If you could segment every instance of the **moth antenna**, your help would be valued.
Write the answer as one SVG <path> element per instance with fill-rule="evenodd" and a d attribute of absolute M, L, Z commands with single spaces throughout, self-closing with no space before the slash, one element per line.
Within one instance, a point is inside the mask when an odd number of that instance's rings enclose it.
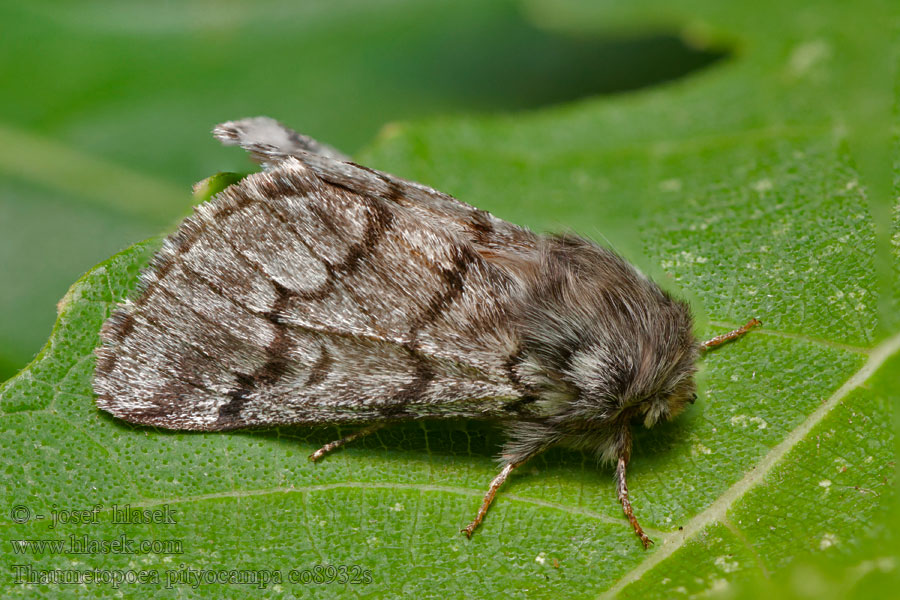
<path fill-rule="evenodd" d="M 700 346 L 702 351 L 706 351 L 743 336 L 751 329 L 762 324 L 758 319 L 752 318 L 750 321 L 741 327 L 726 333 L 714 337 L 709 340 L 702 342 Z"/>

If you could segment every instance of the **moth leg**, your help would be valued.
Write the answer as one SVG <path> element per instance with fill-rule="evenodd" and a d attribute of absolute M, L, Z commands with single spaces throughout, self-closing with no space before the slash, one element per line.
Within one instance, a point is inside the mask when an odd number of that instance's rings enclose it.
<path fill-rule="evenodd" d="M 470 539 L 474 531 L 481 523 L 494 499 L 497 492 L 513 470 L 525 462 L 527 459 L 516 462 L 506 463 L 498 475 L 492 480 L 474 520 L 467 526 L 459 531 L 466 533 L 465 534 Z"/>
<path fill-rule="evenodd" d="M 641 540 L 644 547 L 646 550 L 653 542 L 644 532 L 634 515 L 632 506 L 628 497 L 628 493 L 626 481 L 626 467 L 628 460 L 628 455 L 619 455 L 616 471 L 616 479 L 618 499 L 622 505 L 624 514 L 628 519 L 632 526 L 636 534 Z"/>
<path fill-rule="evenodd" d="M 266 166 L 273 166 L 290 156 L 302 157 L 303 153 L 314 154 L 341 161 L 349 162 L 350 158 L 335 149 L 308 136 L 300 134 L 269 117 L 254 117 L 218 124 L 213 131 L 214 137 L 224 145 L 237 145 L 250 152 L 254 159 Z"/>
<path fill-rule="evenodd" d="M 747 333 L 750 329 L 763 324 L 758 320 L 754 318 L 741 327 L 726 333 L 722 334 L 702 343 L 700 348 L 703 350 L 708 350 L 740 337 Z"/>
<path fill-rule="evenodd" d="M 320 459 L 328 453 L 348 443 L 372 433 L 384 427 L 385 423 L 375 423 L 354 432 L 337 440 L 327 443 L 308 457 L 310 461 L 314 462 Z"/>

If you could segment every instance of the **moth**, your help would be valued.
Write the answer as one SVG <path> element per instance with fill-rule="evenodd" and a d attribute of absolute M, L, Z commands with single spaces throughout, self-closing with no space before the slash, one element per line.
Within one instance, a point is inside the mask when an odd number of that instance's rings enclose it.
<path fill-rule="evenodd" d="M 550 447 L 563 446 L 587 452 L 615 466 L 616 490 L 625 515 L 646 548 L 651 542 L 633 514 L 625 481 L 635 421 L 648 427 L 676 416 L 695 399 L 695 365 L 702 351 L 745 334 L 757 321 L 706 342 L 695 340 L 690 306 L 667 293 L 613 251 L 573 234 L 543 235 L 505 221 L 426 186 L 356 164 L 336 150 L 263 117 L 224 123 L 213 129 L 218 141 L 245 148 L 263 167 L 201 205 L 167 239 L 142 274 L 137 289 L 102 326 L 93 383 L 99 408 L 131 423 L 181 430 L 217 431 L 266 426 L 313 424 L 365 425 L 361 429 L 316 451 L 311 460 L 392 422 L 423 419 L 482 419 L 501 423 L 508 438 L 500 456 L 501 470 L 491 483 L 474 520 L 463 530 L 469 537 L 483 520 L 497 491 L 514 469 Z"/>

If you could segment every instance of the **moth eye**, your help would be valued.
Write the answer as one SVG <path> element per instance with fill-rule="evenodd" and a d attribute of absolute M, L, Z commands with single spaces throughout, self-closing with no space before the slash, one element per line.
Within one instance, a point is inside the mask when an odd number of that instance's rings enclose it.
<path fill-rule="evenodd" d="M 697 398 L 697 394 L 695 393 L 693 393 L 689 401 L 692 405 L 693 404 L 696 402 Z"/>

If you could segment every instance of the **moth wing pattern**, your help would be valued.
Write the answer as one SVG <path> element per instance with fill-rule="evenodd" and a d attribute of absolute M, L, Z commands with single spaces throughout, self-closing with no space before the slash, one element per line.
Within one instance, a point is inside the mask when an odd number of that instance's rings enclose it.
<path fill-rule="evenodd" d="M 168 238 L 143 274 L 137 291 L 114 312 L 101 331 L 94 382 L 99 407 L 127 421 L 173 429 L 218 430 L 278 424 L 351 423 L 437 417 L 489 418 L 520 410 L 525 392 L 510 371 L 509 362 L 519 343 L 506 318 L 507 304 L 517 291 L 516 271 L 505 267 L 501 253 L 505 243 L 534 249 L 535 235 L 426 187 L 340 160 L 330 148 L 266 121 L 266 143 L 255 142 L 226 123 L 215 130 L 218 138 L 245 146 L 267 166 L 204 203 Z"/>
<path fill-rule="evenodd" d="M 336 151 L 290 129 L 273 119 L 266 117 L 255 117 L 220 124 L 214 128 L 213 135 L 225 145 L 238 145 L 248 152 L 267 169 L 276 167 L 289 156 L 301 161 L 323 180 L 335 185 L 391 199 L 395 204 L 413 212 L 425 221 L 442 223 L 453 228 L 457 234 L 465 238 L 486 258 L 502 269 L 506 261 L 521 257 L 532 257 L 538 246 L 538 237 L 528 229 L 515 225 L 430 187 L 354 163 Z M 519 268 L 506 269 L 509 274 L 515 276 Z"/>

